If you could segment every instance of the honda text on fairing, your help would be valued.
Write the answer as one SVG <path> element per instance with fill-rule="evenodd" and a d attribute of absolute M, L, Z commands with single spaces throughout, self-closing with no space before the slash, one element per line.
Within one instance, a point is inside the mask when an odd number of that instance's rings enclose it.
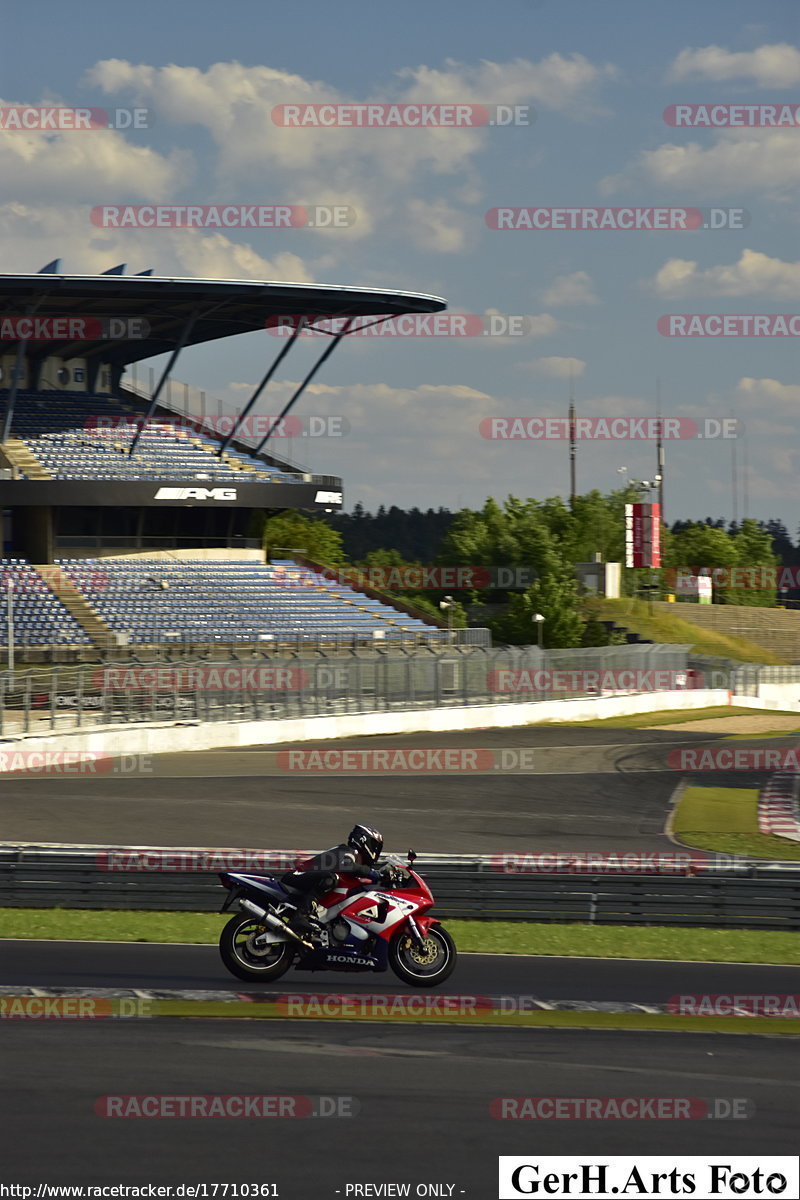
<path fill-rule="evenodd" d="M 365 884 L 352 875 L 337 875 L 335 887 L 316 902 L 311 932 L 302 940 L 286 926 L 293 896 L 291 888 L 269 876 L 224 872 L 219 877 L 229 892 L 221 911 L 237 906 L 240 911 L 225 925 L 220 938 L 220 954 L 227 969 L 240 979 L 270 981 L 280 978 L 292 965 L 301 970 L 340 970 L 381 972 L 390 967 L 403 982 L 422 987 L 433 987 L 447 980 L 456 965 L 456 947 L 450 936 L 437 920 L 427 914 L 435 900 L 425 881 L 411 868 L 416 855 L 409 850 L 407 865 L 391 864 L 383 869 L 385 885 Z"/>

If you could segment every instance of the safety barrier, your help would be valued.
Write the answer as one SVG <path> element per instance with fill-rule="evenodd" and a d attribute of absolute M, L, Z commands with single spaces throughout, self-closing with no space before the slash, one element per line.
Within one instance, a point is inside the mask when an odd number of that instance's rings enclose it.
<path fill-rule="evenodd" d="M 786 838 L 792 841 L 800 842 L 800 774 L 779 772 L 770 778 L 759 794 L 758 809 L 758 823 L 761 832 Z"/>
<path fill-rule="evenodd" d="M 732 860 L 686 851 L 663 856 L 652 871 L 646 864 L 647 855 L 631 856 L 610 865 L 592 870 L 594 860 L 548 855 L 421 855 L 415 865 L 430 883 L 437 902 L 435 912 L 443 918 L 536 922 L 800 930 L 800 863 L 772 863 Z M 216 912 L 224 896 L 215 872 L 227 869 L 279 874 L 294 864 L 299 851 L 134 851 L 127 848 L 59 848 L 0 845 L 0 907 Z M 673 860 L 665 871 L 664 859 Z"/>

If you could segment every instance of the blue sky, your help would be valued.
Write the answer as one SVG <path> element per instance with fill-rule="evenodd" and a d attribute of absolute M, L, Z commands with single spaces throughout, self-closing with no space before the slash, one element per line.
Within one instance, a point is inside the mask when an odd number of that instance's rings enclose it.
<path fill-rule="evenodd" d="M 92 272 L 126 260 L 132 273 L 153 266 L 155 274 L 376 285 L 442 294 L 455 312 L 527 315 L 533 333 L 522 338 L 354 339 L 340 347 L 303 403 L 304 413 L 345 415 L 352 429 L 346 437 L 276 445 L 314 469 L 344 476 L 347 504 L 479 505 L 489 495 L 551 496 L 567 488 L 567 449 L 562 442 L 488 442 L 477 431 L 483 417 L 563 415 L 572 369 L 578 412 L 600 418 L 651 415 L 659 376 L 665 414 L 701 419 L 736 414 L 747 426 L 748 514 L 798 525 L 797 338 L 663 338 L 655 323 L 665 313 L 800 313 L 800 230 L 797 213 L 800 129 L 673 129 L 661 117 L 671 103 L 800 103 L 800 10 L 795 2 L 677 1 L 665 7 L 628 0 L 506 0 L 497 7 L 441 1 L 396 6 L 186 2 L 64 5 L 34 0 L 3 20 L 1 104 L 144 105 L 154 114 L 153 128 L 135 132 L 0 133 L 0 218 L 6 271 L 34 270 L 59 254 L 66 272 Z M 278 129 L 268 115 L 277 103 L 409 101 L 528 104 L 537 112 L 531 127 L 458 130 Z M 347 203 L 358 213 L 349 230 L 115 230 L 92 227 L 87 213 L 97 204 Z M 483 217 L 492 206 L 743 207 L 752 218 L 746 229 L 684 232 L 493 231 Z M 733 515 L 730 442 L 683 441 L 667 447 L 667 519 Z M 229 408 L 241 403 L 280 343 L 265 333 L 187 352 L 175 374 Z M 580 489 L 616 487 L 621 466 L 638 479 L 654 471 L 650 442 L 581 443 L 578 478 Z M 260 411 L 275 411 L 321 344 L 301 345 Z"/>

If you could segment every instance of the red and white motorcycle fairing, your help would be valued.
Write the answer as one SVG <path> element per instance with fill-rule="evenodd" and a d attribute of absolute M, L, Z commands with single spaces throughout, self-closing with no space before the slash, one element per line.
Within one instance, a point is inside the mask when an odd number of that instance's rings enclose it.
<path fill-rule="evenodd" d="M 436 918 L 427 914 L 435 900 L 424 879 L 411 868 L 414 856 L 410 851 L 408 867 L 395 867 L 388 884 L 376 885 L 350 875 L 337 875 L 335 887 L 316 902 L 313 911 L 315 927 L 309 935 L 310 948 L 303 947 L 284 926 L 287 908 L 293 907 L 291 893 L 279 882 L 269 877 L 224 872 L 220 879 L 231 894 L 223 909 L 235 903 L 242 912 L 225 926 L 219 944 L 224 963 L 239 979 L 277 979 L 291 967 L 308 971 L 333 970 L 385 972 L 389 967 L 407 984 L 425 987 L 436 986 L 451 975 L 458 955 L 452 939 Z"/>

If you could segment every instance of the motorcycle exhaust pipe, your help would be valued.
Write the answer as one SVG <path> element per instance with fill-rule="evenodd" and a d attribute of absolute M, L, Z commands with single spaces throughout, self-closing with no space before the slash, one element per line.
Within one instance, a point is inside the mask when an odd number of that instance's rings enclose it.
<path fill-rule="evenodd" d="M 255 916 L 266 924 L 272 927 L 280 930 L 285 934 L 292 931 L 287 930 L 286 924 L 276 917 L 254 903 L 246 899 L 239 900 L 240 907 Z"/>
<path fill-rule="evenodd" d="M 241 899 L 239 902 L 241 908 L 267 923 L 271 924 L 278 920 L 270 915 L 266 910 L 247 899 Z"/>

